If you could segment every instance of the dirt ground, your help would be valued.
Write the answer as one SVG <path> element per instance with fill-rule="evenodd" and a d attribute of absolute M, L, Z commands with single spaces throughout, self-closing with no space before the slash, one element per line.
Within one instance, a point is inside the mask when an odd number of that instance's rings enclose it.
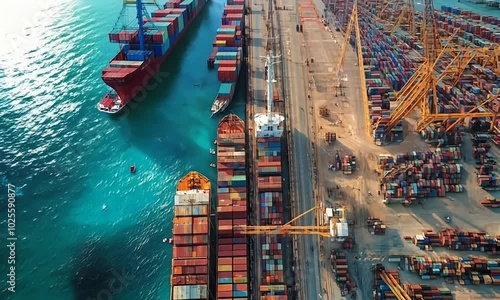
<path fill-rule="evenodd" d="M 423 229 L 432 229 L 438 231 L 449 226 L 469 230 L 484 230 L 493 235 L 500 234 L 500 219 L 497 211 L 482 207 L 478 202 L 490 194 L 477 187 L 474 166 L 463 160 L 462 180 L 466 190 L 461 193 L 449 193 L 445 198 L 430 198 L 425 200 L 422 206 L 416 205 L 405 207 L 399 204 L 385 205 L 377 194 L 379 178 L 376 172 L 378 155 L 430 149 L 415 132 L 408 132 L 403 143 L 381 147 L 376 146 L 368 134 L 364 123 L 364 109 L 361 96 L 361 85 L 356 56 L 351 46 L 348 47 L 343 70 L 347 77 L 343 91 L 345 96 L 339 95 L 332 75 L 339 57 L 343 38 L 339 32 L 326 31 L 322 25 L 312 21 L 304 23 L 304 34 L 309 58 L 315 61 L 309 65 L 309 82 L 315 122 L 316 154 L 320 191 L 327 206 L 339 203 L 347 205 L 349 209 L 349 217 L 355 220 L 354 233 L 356 245 L 350 253 L 351 270 L 356 270 L 356 280 L 359 287 L 357 299 L 372 299 L 371 264 L 387 260 L 387 255 L 410 254 L 432 255 L 420 250 L 410 242 L 404 241 L 403 236 L 421 234 Z M 492 286 L 449 286 L 441 280 L 424 281 L 431 285 L 447 287 L 456 292 L 456 299 L 500 299 L 500 292 L 497 287 L 497 295 L 491 292 Z M 328 170 L 329 161 L 333 161 L 336 150 L 342 155 L 351 154 L 357 157 L 357 169 L 351 176 Z M 372 236 L 364 225 L 368 216 L 378 217 L 386 223 L 388 227 L 385 236 Z M 326 281 L 333 280 L 328 262 L 323 262 L 324 268 L 322 276 L 326 290 L 333 287 Z M 419 284 L 419 276 L 400 270 L 400 277 L 405 281 Z M 462 150 L 467 157 L 471 157 L 472 146 L 469 137 L 465 135 Z M 323 249 L 326 260 L 331 249 L 340 246 L 324 240 Z M 330 145 L 325 142 L 325 132 L 335 132 L 338 140 Z M 326 189 L 340 185 L 340 193 L 328 198 Z M 465 252 L 449 252 L 439 250 L 440 255 L 466 256 Z M 324 295 L 330 299 L 342 299 L 336 290 Z M 330 112 L 330 117 L 320 117 L 320 108 L 327 108 Z M 415 120 L 409 120 L 407 126 L 411 131 L 414 127 Z M 444 216 L 451 216 L 451 225 L 444 222 Z M 353 256 L 358 256 L 356 267 Z M 477 256 L 483 253 L 475 252 Z"/>

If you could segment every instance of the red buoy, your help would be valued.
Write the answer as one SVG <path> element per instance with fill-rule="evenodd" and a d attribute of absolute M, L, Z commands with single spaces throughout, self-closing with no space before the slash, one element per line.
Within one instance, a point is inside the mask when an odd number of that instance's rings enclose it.
<path fill-rule="evenodd" d="M 136 171 L 136 167 L 137 166 L 133 165 L 130 167 L 130 172 L 133 173 L 137 172 Z"/>

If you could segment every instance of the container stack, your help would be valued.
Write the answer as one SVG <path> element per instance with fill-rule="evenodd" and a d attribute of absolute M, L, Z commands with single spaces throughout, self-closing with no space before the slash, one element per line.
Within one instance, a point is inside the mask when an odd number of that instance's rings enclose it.
<path fill-rule="evenodd" d="M 442 12 L 437 12 L 437 20 L 441 23 L 440 27 L 450 32 L 454 32 L 451 29 L 460 28 L 458 36 L 470 41 L 475 45 L 483 47 L 491 42 L 496 43 L 500 43 L 500 35 L 497 34 L 500 30 L 498 19 L 497 17 L 487 16 L 482 16 L 469 11 L 447 6 L 441 6 Z"/>
<path fill-rule="evenodd" d="M 490 136 L 485 134 L 475 134 L 472 138 L 473 147 L 472 152 L 472 156 L 475 160 L 476 165 L 478 170 L 477 175 L 477 182 L 479 186 L 485 190 L 489 191 L 493 191 L 500 190 L 500 184 L 497 179 L 496 168 L 496 161 L 489 153 L 491 146 L 489 143 Z"/>
<path fill-rule="evenodd" d="M 144 49 L 142 51 L 139 43 L 138 30 L 113 32 L 109 34 L 109 38 L 112 43 L 118 43 L 123 44 L 122 50 L 113 60 L 114 64 L 108 67 L 103 70 L 103 78 L 114 79 L 121 79 L 136 71 L 141 65 L 132 64 L 123 68 L 123 65 L 129 62 L 142 62 L 167 55 L 171 48 L 172 50 L 182 36 L 204 6 L 206 2 L 205 0 L 187 0 L 183 1 L 173 0 L 165 4 L 165 9 L 154 11 L 151 19 L 144 19 L 143 23 L 144 35 Z M 118 62 L 122 67 L 115 66 Z"/>
<path fill-rule="evenodd" d="M 281 156 L 281 138 L 268 137 L 270 138 L 257 138 L 257 172 L 258 180 L 257 185 L 260 202 L 260 225 L 278 225 L 283 224 L 283 206 Z M 286 299 L 287 291 L 284 278 L 283 259 L 283 246 L 280 235 L 261 235 L 261 256 L 262 282 L 260 284 L 260 291 L 261 299 L 278 299 L 269 297 L 280 297 L 279 299 Z"/>
<path fill-rule="evenodd" d="M 374 141 L 380 143 L 385 140 L 400 141 L 404 138 L 402 124 L 398 124 L 386 134 L 386 125 L 390 120 L 390 114 L 397 106 L 396 99 L 394 91 L 399 91 L 413 74 L 416 68 L 422 61 L 421 56 L 424 50 L 422 43 L 416 40 L 403 30 L 397 30 L 393 36 L 386 33 L 384 24 L 377 23 L 367 12 L 377 14 L 381 11 L 380 2 L 364 2 L 365 9 L 360 10 L 360 17 L 359 22 L 362 40 L 362 53 L 369 106 L 368 108 L 373 130 Z M 440 82 L 437 87 L 437 94 L 439 98 L 438 111 L 441 113 L 468 112 L 491 95 L 498 95 L 500 87 L 500 80 L 492 70 L 495 66 L 481 58 L 476 60 L 475 64 L 469 66 L 457 84 L 450 84 L 446 82 Z M 473 45 L 485 48 L 500 41 L 500 28 L 497 17 L 483 17 L 474 13 L 449 7 L 443 6 L 444 12 L 437 12 L 438 25 L 441 33 L 453 34 L 455 43 L 463 45 Z M 437 132 L 430 128 L 426 128 L 422 133 L 423 137 L 430 142 L 446 145 L 459 145 L 461 141 L 456 132 L 446 133 Z M 487 131 L 490 127 L 489 121 L 482 119 L 473 119 L 464 121 L 470 129 L 476 131 Z M 394 5 L 386 8 L 387 21 L 396 23 L 395 16 L 400 16 L 402 5 Z M 485 106 L 497 113 L 500 109 L 500 100 L 493 100 Z M 452 56 L 442 58 L 443 63 L 435 67 L 441 72 L 451 62 Z M 346 20 L 340 12 L 333 10 L 338 20 Z M 355 44 L 355 37 L 353 32 L 350 44 Z M 351 7 L 346 7 L 348 15 Z"/>
<path fill-rule="evenodd" d="M 217 68 L 217 76 L 222 85 L 231 86 L 223 89 L 232 92 L 223 94 L 218 93 L 214 100 L 214 104 L 212 108 L 213 113 L 222 112 L 232 100 L 241 69 L 242 65 L 242 53 L 245 27 L 244 22 L 244 14 L 245 10 L 244 1 L 238 0 L 228 0 L 222 16 L 222 25 L 217 29 L 217 33 L 213 43 L 213 49 L 207 61 L 208 68 Z"/>
<path fill-rule="evenodd" d="M 210 299 L 209 287 L 210 275 L 210 224 L 211 201 L 210 192 L 210 183 L 207 178 L 196 172 L 192 172 L 179 181 L 174 200 L 173 238 L 172 239 L 173 246 L 172 269 L 170 285 L 171 287 L 171 300 L 184 299 L 186 294 L 191 299 Z"/>
<path fill-rule="evenodd" d="M 405 284 L 405 290 L 409 296 L 413 299 L 428 300 L 453 300 L 453 296 L 450 290 L 446 288 L 438 288 L 431 286 L 427 285 L 411 284 Z"/>
<path fill-rule="evenodd" d="M 233 114 L 229 114 L 220 121 L 218 129 L 217 144 L 217 177 L 218 183 L 217 188 L 218 244 L 217 267 L 217 299 L 248 299 L 248 254 L 247 237 L 235 227 L 247 225 L 247 208 L 246 163 L 245 156 L 246 152 L 245 139 L 245 124 L 240 118 Z"/>
<path fill-rule="evenodd" d="M 445 123 L 438 125 L 427 126 L 425 129 L 420 132 L 421 137 L 423 138 L 425 142 L 434 146 L 460 146 L 462 142 L 462 138 L 460 132 L 456 130 L 449 132 L 445 132 L 447 126 L 446 121 Z"/>
<path fill-rule="evenodd" d="M 451 257 L 445 258 L 421 256 L 406 256 L 400 264 L 402 269 L 418 273 L 424 279 L 432 279 L 438 277 L 445 277 L 451 282 L 455 281 L 462 285 L 475 284 L 489 284 L 500 285 L 500 260 L 496 259 L 475 257 Z"/>
<path fill-rule="evenodd" d="M 448 248 L 452 250 L 469 251 L 478 251 L 491 253 L 493 252 L 500 253 L 500 241 L 492 237 L 488 236 L 485 232 L 467 231 L 463 231 L 456 229 L 446 229 L 440 232 L 440 245 Z"/>
<path fill-rule="evenodd" d="M 415 235 L 413 239 L 413 243 L 421 250 L 429 251 L 432 250 L 432 247 L 436 247 L 440 246 L 440 239 L 439 234 L 435 232 L 432 230 L 424 230 L 421 235 Z"/>
<path fill-rule="evenodd" d="M 495 198 L 496 199 L 485 199 L 480 202 L 482 205 L 488 208 L 495 208 L 500 207 L 500 200 Z"/>
<path fill-rule="evenodd" d="M 397 107 L 395 91 L 399 91 L 413 74 L 414 67 L 414 63 L 405 53 L 409 47 L 399 42 L 393 37 L 389 37 L 385 35 L 367 18 L 360 18 L 361 34 L 363 38 L 362 45 L 363 60 L 365 77 L 369 102 L 369 112 L 372 125 L 378 123 L 379 125 L 374 131 L 374 137 L 375 141 L 385 139 L 392 141 L 399 142 L 404 139 L 402 123 L 397 124 L 391 131 L 388 137 L 385 136 L 385 125 L 389 122 L 391 112 Z"/>
<path fill-rule="evenodd" d="M 356 287 L 355 283 L 350 277 L 348 270 L 348 263 L 346 253 L 342 251 L 338 251 L 332 250 L 330 258 L 331 260 L 331 264 L 335 274 L 336 281 L 339 285 L 343 296 L 344 295 L 354 292 Z"/>
<path fill-rule="evenodd" d="M 444 197 L 447 192 L 462 192 L 463 188 L 461 181 L 461 165 L 456 163 L 460 160 L 460 148 L 451 147 L 447 148 L 440 148 L 433 152 L 415 152 L 403 154 L 398 154 L 395 159 L 387 155 L 379 157 L 379 164 L 384 173 L 383 184 L 382 189 L 386 202 L 396 201 L 406 204 L 410 204 L 418 198 L 431 197 Z"/>
<path fill-rule="evenodd" d="M 367 221 L 367 226 L 370 233 L 374 235 L 385 235 L 386 227 L 386 225 L 384 225 L 383 221 L 378 218 L 370 217 L 369 217 Z"/>
<path fill-rule="evenodd" d="M 342 168 L 343 174 L 349 175 L 353 173 L 356 169 L 356 160 L 355 156 L 351 155 L 345 155 L 342 161 Z"/>

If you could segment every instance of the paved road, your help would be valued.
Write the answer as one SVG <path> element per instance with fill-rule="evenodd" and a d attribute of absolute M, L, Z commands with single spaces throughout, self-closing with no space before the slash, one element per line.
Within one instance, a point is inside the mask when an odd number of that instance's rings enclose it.
<path fill-rule="evenodd" d="M 295 30 L 296 21 L 295 9 L 277 11 L 280 15 L 280 20 L 285 48 L 284 59 L 282 60 L 285 65 L 287 76 L 288 98 L 290 109 L 290 113 L 288 122 L 291 126 L 292 138 L 291 174 L 293 178 L 292 187 L 294 191 L 294 196 L 295 216 L 315 206 L 313 191 L 313 177 L 312 150 L 310 133 L 311 125 L 309 119 L 311 107 L 307 98 L 308 83 L 303 44 L 303 38 Z M 314 235 L 307 235 L 298 237 L 298 254 L 297 258 L 301 299 L 321 299 L 320 260 L 318 245 L 318 237 Z M 309 214 L 297 221 L 297 225 L 315 225 L 314 214 Z M 285 5 L 290 8 L 295 6 L 295 1 L 279 1 L 277 5 Z"/>
<path fill-rule="evenodd" d="M 252 99 L 251 118 L 257 113 L 263 113 L 265 108 L 262 100 L 265 99 L 265 68 L 260 56 L 265 56 L 265 41 L 266 33 L 265 20 L 266 12 L 262 11 L 264 0 L 249 0 L 250 16 L 249 14 L 250 40 L 249 66 L 252 70 L 252 74 L 250 83 L 251 87 Z M 259 298 L 259 288 L 262 281 L 261 251 L 261 247 L 260 236 L 254 236 L 254 243 L 255 251 L 254 256 L 255 260 L 255 264 L 254 268 L 256 277 L 253 281 L 255 285 L 251 288 L 258 292 L 254 292 L 254 297 Z M 256 224 L 260 224 L 260 202 L 256 185 L 257 181 L 256 172 L 254 172 L 255 195 L 254 202 Z M 250 130 L 251 138 L 250 136 L 251 145 L 256 145 L 254 138 L 254 132 Z M 256 160 L 256 150 L 252 151 L 254 163 Z"/>

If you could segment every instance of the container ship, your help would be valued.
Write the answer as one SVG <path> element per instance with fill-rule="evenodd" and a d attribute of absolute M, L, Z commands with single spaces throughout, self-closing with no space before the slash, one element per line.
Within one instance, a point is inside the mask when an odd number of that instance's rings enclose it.
<path fill-rule="evenodd" d="M 165 3 L 164 8 L 153 12 L 150 18 L 145 5 L 141 0 L 137 0 L 134 5 L 136 9 L 138 28 L 124 30 L 119 19 L 115 28 L 109 35 L 110 42 L 120 44 L 121 49 L 102 72 L 102 80 L 113 89 L 96 105 L 98 110 L 107 113 L 116 113 L 123 109 L 128 103 L 144 89 L 148 82 L 158 71 L 162 64 L 182 38 L 190 26 L 200 13 L 208 0 L 171 0 Z M 123 5 L 121 16 L 126 16 L 130 4 Z"/>
<path fill-rule="evenodd" d="M 234 114 L 230 114 L 222 118 L 218 126 L 217 139 L 217 194 L 218 200 L 217 207 L 218 225 L 217 280 L 217 299 L 249 299 L 248 290 L 248 261 L 249 255 L 247 237 L 234 227 L 247 225 L 247 201 L 246 166 L 245 126 L 244 121 Z"/>
<path fill-rule="evenodd" d="M 217 34 L 214 40 L 212 53 L 208 59 L 207 64 L 209 68 L 217 68 L 218 79 L 221 83 L 219 90 L 214 100 L 211 110 L 213 116 L 218 113 L 223 112 L 229 105 L 234 95 L 241 68 L 242 63 L 241 59 L 243 42 L 242 35 L 245 27 L 244 22 L 244 10 L 245 12 L 244 0 L 228 0 L 227 5 L 224 9 L 221 27 L 217 29 Z"/>
<path fill-rule="evenodd" d="M 195 171 L 191 171 L 178 182 L 175 199 L 173 226 L 173 250 L 171 284 L 171 300 L 189 299 L 214 299 L 210 290 L 211 273 L 210 270 L 210 233 L 211 197 L 211 184 L 208 178 Z"/>
<path fill-rule="evenodd" d="M 284 117 L 272 111 L 273 103 L 273 96 L 277 94 L 273 92 L 274 72 L 274 66 L 271 53 L 266 60 L 267 76 L 267 114 L 255 114 L 257 145 L 257 174 L 258 180 L 255 190 L 259 200 L 260 212 L 260 225 L 279 225 L 284 224 L 283 214 L 282 159 L 281 151 Z M 259 292 L 259 299 L 274 300 L 284 300 L 288 299 L 284 273 L 284 258 L 282 236 L 278 235 L 262 235 L 258 237 L 257 245 L 260 249 L 260 262 L 262 271 Z"/>

